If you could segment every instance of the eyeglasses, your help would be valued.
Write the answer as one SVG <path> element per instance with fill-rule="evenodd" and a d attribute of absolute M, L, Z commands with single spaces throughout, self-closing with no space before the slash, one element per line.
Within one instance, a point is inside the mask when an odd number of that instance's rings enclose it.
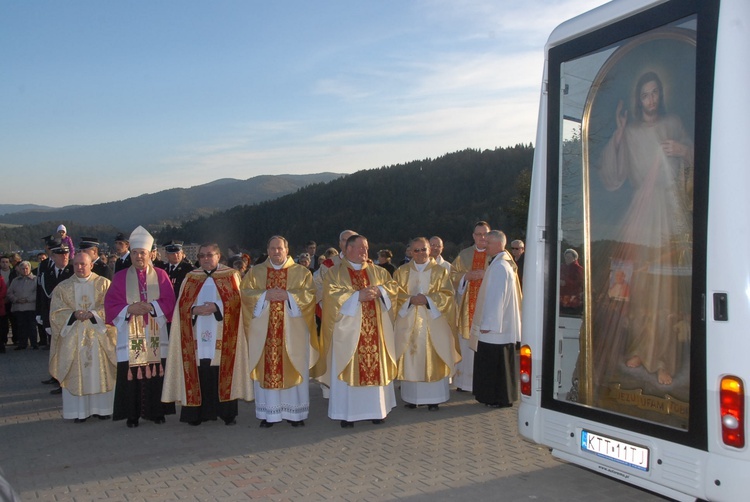
<path fill-rule="evenodd" d="M 422 252 L 426 252 L 427 250 L 426 246 L 425 248 L 417 248 L 410 250 L 414 253 L 415 252 L 419 253 Z"/>
<path fill-rule="evenodd" d="M 211 258 L 215 256 L 217 254 L 215 253 L 206 253 L 204 254 L 200 253 L 197 255 L 198 259 Z"/>

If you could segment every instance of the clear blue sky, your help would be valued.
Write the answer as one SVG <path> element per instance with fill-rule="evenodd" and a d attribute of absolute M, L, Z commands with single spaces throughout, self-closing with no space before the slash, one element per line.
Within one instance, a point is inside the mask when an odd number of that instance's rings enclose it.
<path fill-rule="evenodd" d="M 176 187 L 188 187 L 227 177 L 245 179 L 261 174 L 297 174 L 327 171 L 346 173 L 436 156 L 466 148 L 490 149 L 534 141 L 544 46 L 551 29 L 564 20 L 606 2 L 602 0 L 500 0 L 370 1 L 134 0 L 122 1 L 0 0 L 0 169 L 3 179 L 0 204 L 32 203 L 55 206 L 107 202 Z"/>

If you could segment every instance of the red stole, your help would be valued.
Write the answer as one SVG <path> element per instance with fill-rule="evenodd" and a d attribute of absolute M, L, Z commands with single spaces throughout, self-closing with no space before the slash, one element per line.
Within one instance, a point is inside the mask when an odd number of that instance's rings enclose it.
<path fill-rule="evenodd" d="M 284 350 L 284 301 L 270 301 L 269 306 L 269 318 L 267 334 L 264 349 L 264 373 L 261 387 L 265 389 L 282 389 L 284 371 L 283 360 Z M 269 266 L 267 270 L 266 290 L 277 288 L 287 290 L 287 268 L 277 270 Z"/>
<path fill-rule="evenodd" d="M 471 328 L 473 321 L 479 289 L 482 283 L 482 279 L 469 281 L 468 312 L 469 328 Z M 471 266 L 471 270 L 482 270 L 486 269 L 486 251 L 480 252 L 475 249 L 474 251 L 472 264 Z"/>
<path fill-rule="evenodd" d="M 362 314 L 362 321 L 356 356 L 358 360 L 359 376 L 359 385 L 363 386 L 372 385 L 381 385 L 380 378 L 380 360 L 378 318 L 375 300 L 361 302 Z M 369 280 L 366 269 L 356 270 L 348 268 L 349 275 L 354 289 L 358 291 L 369 286 Z"/>
<path fill-rule="evenodd" d="M 219 400 L 223 402 L 231 400 L 231 389 L 241 309 L 241 301 L 238 289 L 234 277 L 235 273 L 233 269 L 216 270 L 212 275 L 224 307 L 224 313 L 222 339 L 216 341 L 216 348 L 221 354 L 219 369 Z M 197 343 L 193 335 L 191 309 L 195 302 L 200 290 L 208 276 L 202 273 L 192 273 L 187 276 L 179 302 L 181 333 L 181 343 L 184 378 L 186 390 L 186 406 L 201 406 L 202 398 L 198 373 L 198 365 L 196 359 Z"/>

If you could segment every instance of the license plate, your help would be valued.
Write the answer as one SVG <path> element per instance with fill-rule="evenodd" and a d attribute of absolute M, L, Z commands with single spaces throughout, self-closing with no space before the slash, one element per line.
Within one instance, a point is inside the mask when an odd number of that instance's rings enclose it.
<path fill-rule="evenodd" d="M 649 471 L 649 449 L 597 434 L 586 430 L 581 430 L 581 446 L 582 450 L 613 461 L 644 471 Z"/>

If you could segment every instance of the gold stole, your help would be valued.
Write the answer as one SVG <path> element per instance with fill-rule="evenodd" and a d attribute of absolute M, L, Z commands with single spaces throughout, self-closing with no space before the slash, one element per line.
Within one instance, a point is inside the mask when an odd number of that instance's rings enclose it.
<path fill-rule="evenodd" d="M 479 290 L 482 283 L 482 279 L 469 281 L 468 300 L 468 313 L 469 329 L 472 326 Z M 480 252 L 475 249 L 474 251 L 472 264 L 471 266 L 471 270 L 484 270 L 486 267 L 486 252 Z"/>
<path fill-rule="evenodd" d="M 159 367 L 159 374 L 163 376 L 163 368 L 161 368 L 160 345 L 160 336 L 158 323 L 152 319 L 148 319 L 150 313 L 144 316 L 131 315 L 128 322 L 129 328 L 129 340 L 128 344 L 129 358 L 129 367 L 138 367 L 137 378 L 141 380 L 144 376 L 140 368 L 145 366 L 145 378 L 152 378 L 152 368 L 155 373 Z M 146 270 L 146 282 L 144 291 L 141 291 L 141 286 L 139 282 L 137 268 L 131 267 L 127 270 L 126 281 L 126 297 L 128 305 L 143 301 L 142 296 L 146 297 L 146 302 L 150 303 L 160 299 L 160 293 L 158 277 L 153 267 L 149 266 Z M 133 376 L 129 373 L 129 379 Z"/>
<path fill-rule="evenodd" d="M 231 390 L 234 367 L 241 306 L 241 302 L 234 279 L 234 269 L 229 269 L 215 271 L 212 275 L 224 307 L 223 325 L 220 340 L 217 335 L 216 350 L 220 352 L 219 375 L 219 402 L 231 401 Z M 193 336 L 191 308 L 208 276 L 203 273 L 191 273 L 184 283 L 182 294 L 179 301 L 181 343 L 183 370 L 186 392 L 186 406 L 200 406 L 202 402 L 202 396 L 198 371 L 198 364 L 196 360 L 197 342 Z"/>
<path fill-rule="evenodd" d="M 380 344 L 378 326 L 379 322 L 375 300 L 361 302 L 362 320 L 356 354 L 347 367 L 356 362 L 358 368 L 359 386 L 366 386 L 370 385 L 381 386 L 386 384 L 381 381 L 381 371 Z M 369 279 L 365 268 L 358 271 L 347 267 L 354 291 L 359 291 L 369 286 Z M 351 371 L 348 367 L 341 374 L 346 374 Z"/>

